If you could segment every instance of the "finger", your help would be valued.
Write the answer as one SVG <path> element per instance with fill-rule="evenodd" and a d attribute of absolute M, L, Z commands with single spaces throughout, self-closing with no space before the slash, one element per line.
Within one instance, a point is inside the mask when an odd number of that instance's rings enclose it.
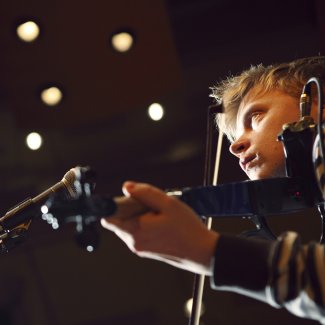
<path fill-rule="evenodd" d="M 102 217 L 101 222 L 102 226 L 107 229 L 115 233 L 129 248 L 132 252 L 136 252 L 134 246 L 134 239 L 132 233 L 128 232 L 125 228 L 126 227 L 121 227 L 119 221 L 117 220 L 108 220 Z"/>
<path fill-rule="evenodd" d="M 143 214 L 149 211 L 148 207 L 141 203 L 137 200 L 131 197 L 115 197 L 114 200 L 116 204 L 117 208 L 113 215 L 115 217 L 117 217 L 121 219 L 127 219 L 135 217 Z"/>
<path fill-rule="evenodd" d="M 126 221 L 127 220 L 122 220 L 119 218 L 114 217 L 111 217 L 107 218 L 103 218 L 100 220 L 101 224 L 104 228 L 113 232 L 119 236 L 119 237 L 132 236 L 133 233 L 136 233 L 139 227 L 139 222 L 138 218 L 132 218 Z"/>
<path fill-rule="evenodd" d="M 168 203 L 172 199 L 166 195 L 163 191 L 151 185 L 143 183 L 137 183 L 128 181 L 123 184 L 123 192 L 126 193 L 134 199 L 139 201 L 150 209 L 156 211 L 162 211 L 168 207 Z"/>
<path fill-rule="evenodd" d="M 111 231 L 116 232 L 116 231 L 121 229 L 121 224 L 119 220 L 118 219 L 110 218 L 102 218 L 100 221 L 102 226 L 107 229 Z"/>

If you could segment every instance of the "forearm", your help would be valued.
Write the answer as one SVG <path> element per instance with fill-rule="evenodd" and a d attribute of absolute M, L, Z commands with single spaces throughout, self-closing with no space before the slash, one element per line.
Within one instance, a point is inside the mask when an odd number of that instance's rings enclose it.
<path fill-rule="evenodd" d="M 211 277 L 211 285 L 214 289 L 232 291 L 261 300 L 275 307 L 284 307 L 297 316 L 319 320 L 323 320 L 325 316 L 325 301 L 324 297 L 325 289 L 324 279 L 325 269 L 324 246 L 312 243 L 307 246 L 302 246 L 296 233 L 286 233 L 277 240 L 271 241 L 233 236 L 222 235 L 218 242 L 213 265 L 213 277 Z"/>

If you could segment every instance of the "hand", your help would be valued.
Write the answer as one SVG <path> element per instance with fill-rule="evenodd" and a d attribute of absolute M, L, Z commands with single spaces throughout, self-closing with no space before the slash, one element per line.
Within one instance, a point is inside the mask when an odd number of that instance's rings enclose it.
<path fill-rule="evenodd" d="M 102 226 L 116 233 L 127 245 L 131 250 L 139 256 L 160 260 L 180 268 L 207 275 L 212 275 L 211 261 L 216 245 L 219 236 L 216 232 L 208 230 L 203 223 L 191 208 L 179 200 L 175 198 L 168 196 L 162 191 L 150 185 L 141 183 L 126 182 L 123 187 L 123 191 L 130 199 L 136 201 L 145 207 L 148 212 L 135 216 L 132 214 L 125 217 L 118 213 L 110 217 L 101 219 Z"/>

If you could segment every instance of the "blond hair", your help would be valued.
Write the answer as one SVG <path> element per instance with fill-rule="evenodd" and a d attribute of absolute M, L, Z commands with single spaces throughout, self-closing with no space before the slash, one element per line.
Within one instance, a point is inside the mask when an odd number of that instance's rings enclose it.
<path fill-rule="evenodd" d="M 296 60 L 291 62 L 264 66 L 261 64 L 253 66 L 236 76 L 230 76 L 212 88 L 212 96 L 218 101 L 222 100 L 224 110 L 224 114 L 217 114 L 216 121 L 219 130 L 225 133 L 228 138 L 232 143 L 235 139 L 237 112 L 240 104 L 246 95 L 254 88 L 258 88 L 261 92 L 266 93 L 273 90 L 279 90 L 293 97 L 299 98 L 303 87 L 310 77 L 315 77 L 319 78 L 325 82 L 325 56 L 316 56 Z"/>

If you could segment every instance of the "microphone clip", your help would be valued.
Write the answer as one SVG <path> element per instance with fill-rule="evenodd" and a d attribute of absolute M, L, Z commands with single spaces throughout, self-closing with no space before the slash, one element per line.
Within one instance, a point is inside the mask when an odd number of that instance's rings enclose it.
<path fill-rule="evenodd" d="M 62 224 L 71 223 L 75 223 L 75 238 L 78 245 L 90 252 L 94 251 L 99 246 L 99 235 L 96 226 L 96 222 L 103 216 L 113 214 L 116 210 L 116 205 L 112 197 L 92 195 L 95 187 L 96 173 L 89 167 L 77 167 L 75 169 L 76 177 L 73 185 L 76 194 L 74 198 L 68 200 L 64 199 L 55 193 L 49 197 L 49 198 L 42 207 L 42 219 L 51 225 L 53 229 L 58 229 Z"/>

